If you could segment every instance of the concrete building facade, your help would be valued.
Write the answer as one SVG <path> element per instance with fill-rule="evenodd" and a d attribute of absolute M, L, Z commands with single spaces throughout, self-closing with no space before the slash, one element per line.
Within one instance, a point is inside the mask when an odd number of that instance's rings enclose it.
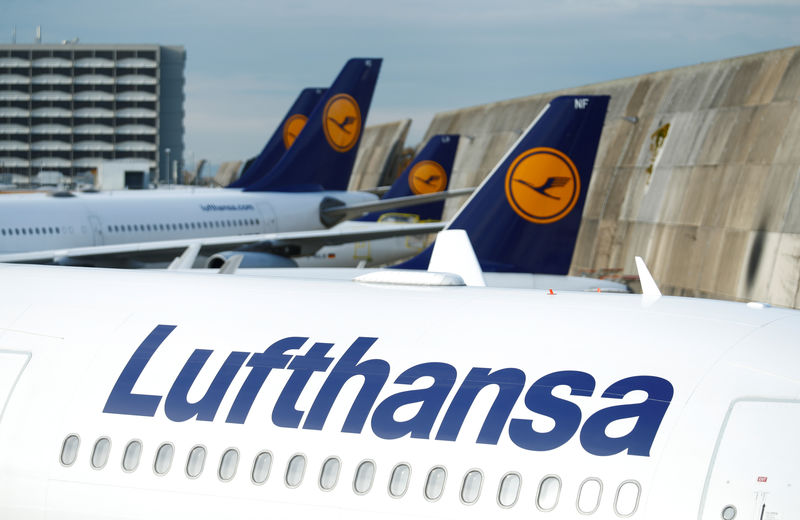
<path fill-rule="evenodd" d="M 62 45 L 42 44 L 0 44 L 0 172 L 32 177 L 42 171 L 56 171 L 72 176 L 95 168 L 104 160 L 148 161 L 152 170 L 152 178 L 166 179 L 168 155 L 174 171 L 182 171 L 183 141 L 185 49 L 179 46 L 141 45 L 99 45 L 66 43 Z"/>
<path fill-rule="evenodd" d="M 800 46 L 669 70 L 436 114 L 425 138 L 441 133 L 462 134 L 450 187 L 477 186 L 548 101 L 559 94 L 611 94 L 611 98 L 570 273 L 618 271 L 635 276 L 634 255 L 643 256 L 664 293 L 741 300 L 753 300 L 800 308 Z M 463 200 L 448 200 L 444 218 L 452 216 Z"/>

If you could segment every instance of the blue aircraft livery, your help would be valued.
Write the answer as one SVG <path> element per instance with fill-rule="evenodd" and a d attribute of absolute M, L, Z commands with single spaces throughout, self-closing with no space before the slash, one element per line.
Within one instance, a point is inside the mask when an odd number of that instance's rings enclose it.
<path fill-rule="evenodd" d="M 302 131 L 269 172 L 255 182 L 245 187 L 243 191 L 290 191 L 297 192 L 327 190 L 346 190 L 348 185 L 361 137 L 363 124 L 366 120 L 382 62 L 381 58 L 353 58 L 347 62 L 333 83 L 321 97 L 309 115 Z"/>
<path fill-rule="evenodd" d="M 398 177 L 384 196 L 384 200 L 395 198 L 443 191 L 448 188 L 449 180 L 459 140 L 459 136 L 455 134 L 449 135 L 433 135 L 420 152 Z M 417 215 L 420 220 L 441 220 L 444 204 L 444 200 L 423 204 L 419 204 L 391 210 L 392 213 L 400 213 Z M 377 221 L 387 210 L 369 213 L 354 220 L 365 221 Z"/>
<path fill-rule="evenodd" d="M 324 88 L 304 88 L 294 102 L 276 130 L 266 144 L 259 155 L 241 175 L 238 179 L 231 183 L 228 187 L 233 188 L 244 188 L 251 185 L 268 174 L 270 170 L 274 167 L 289 147 L 287 142 L 287 135 L 288 127 L 292 126 L 292 122 L 300 120 L 305 121 L 326 91 Z M 297 138 L 299 131 L 292 135 L 292 141 Z"/>
<path fill-rule="evenodd" d="M 516 272 L 565 275 L 569 270 L 582 217 L 583 209 L 610 96 L 561 96 L 552 100 L 546 109 L 519 139 L 513 148 L 487 177 L 479 189 L 453 219 L 448 228 L 466 230 L 483 271 L 496 272 Z M 416 257 L 392 267 L 404 269 L 428 269 L 433 244 Z"/>
<path fill-rule="evenodd" d="M 231 351 L 201 399 L 189 403 L 188 395 L 199 373 L 214 350 L 196 348 L 182 367 L 177 367 L 170 388 L 164 387 L 167 396 L 133 393 L 133 388 L 157 351 L 177 326 L 157 325 L 137 348 L 121 372 L 106 401 L 103 413 L 154 417 L 163 399 L 163 413 L 173 422 L 217 420 L 223 398 L 231 391 L 238 392 L 224 419 L 226 423 L 245 424 L 256 397 L 273 371 L 292 371 L 271 410 L 271 421 L 278 427 L 311 430 L 322 430 L 342 388 L 352 377 L 364 381 L 342 424 L 327 424 L 345 433 L 360 434 L 367 425 L 377 437 L 385 439 L 412 438 L 457 441 L 462 426 L 479 392 L 485 387 L 497 386 L 498 393 L 483 422 L 475 443 L 496 445 L 504 431 L 515 445 L 525 450 L 550 451 L 563 445 L 577 434 L 584 450 L 592 455 L 607 456 L 625 452 L 629 455 L 648 456 L 674 392 L 672 384 L 664 378 L 647 375 L 634 375 L 612 383 L 599 395 L 605 405 L 583 421 L 581 406 L 552 394 L 557 386 L 567 386 L 577 402 L 596 397 L 596 379 L 584 371 L 564 370 L 542 375 L 526 387 L 527 375 L 521 368 L 470 368 L 459 387 L 455 388 L 458 375 L 455 367 L 445 362 L 426 362 L 405 369 L 394 381 L 391 394 L 378 401 L 378 397 L 387 386 L 391 367 L 389 361 L 368 357 L 368 351 L 380 338 L 359 336 L 339 358 L 327 356 L 334 343 L 314 342 L 303 354 L 295 353 L 309 342 L 309 337 L 288 337 L 278 340 L 261 352 Z M 520 397 L 530 412 L 550 417 L 556 424 L 549 432 L 534 430 L 532 418 L 509 416 Z M 297 410 L 298 399 L 315 372 L 327 373 L 326 377 L 308 410 Z M 609 437 L 605 430 L 612 422 L 635 418 L 633 429 L 622 437 Z M 402 406 L 419 403 L 416 416 L 404 421 L 395 420 L 395 412 Z M 619 404 L 619 400 L 634 391 L 644 391 L 648 398 L 641 403 Z M 434 384 L 424 389 L 402 390 L 422 378 L 432 378 Z M 231 384 L 239 371 L 250 369 L 240 389 L 231 389 Z M 442 419 L 437 431 L 432 431 L 440 415 Z M 256 415 L 266 415 L 268 410 L 255 410 Z M 443 406 L 452 393 L 449 406 Z"/>

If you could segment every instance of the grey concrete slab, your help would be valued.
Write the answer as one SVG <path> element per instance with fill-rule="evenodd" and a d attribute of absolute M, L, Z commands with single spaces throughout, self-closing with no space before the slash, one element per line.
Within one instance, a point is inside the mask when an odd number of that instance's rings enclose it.
<path fill-rule="evenodd" d="M 800 235 L 794 234 L 780 234 L 774 265 L 769 283 L 769 295 L 765 300 L 776 305 L 789 307 L 797 306 L 800 286 Z"/>

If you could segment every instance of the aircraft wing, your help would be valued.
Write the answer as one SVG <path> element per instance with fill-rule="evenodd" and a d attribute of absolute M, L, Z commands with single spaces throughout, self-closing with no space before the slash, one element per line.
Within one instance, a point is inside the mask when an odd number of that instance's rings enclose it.
<path fill-rule="evenodd" d="M 320 230 L 182 239 L 84 247 L 67 249 L 5 254 L 0 255 L 0 262 L 11 263 L 52 263 L 70 265 L 85 265 L 118 267 L 122 266 L 133 267 L 146 263 L 167 262 L 180 255 L 189 247 L 199 247 L 199 254 L 207 255 L 239 248 L 249 251 L 267 252 L 288 257 L 310 255 L 324 246 L 402 236 L 435 233 L 444 228 L 446 222 L 408 224 L 370 223 L 357 228 Z"/>
<path fill-rule="evenodd" d="M 352 218 L 369 212 L 378 211 L 383 211 L 412 205 L 423 204 L 446 199 L 452 197 L 463 196 L 471 194 L 475 189 L 474 187 L 468 187 L 449 190 L 426 194 L 401 197 L 396 197 L 388 199 L 381 199 L 373 201 L 348 205 L 331 205 L 321 208 L 321 217 L 328 225 L 332 225 L 342 220 Z"/>

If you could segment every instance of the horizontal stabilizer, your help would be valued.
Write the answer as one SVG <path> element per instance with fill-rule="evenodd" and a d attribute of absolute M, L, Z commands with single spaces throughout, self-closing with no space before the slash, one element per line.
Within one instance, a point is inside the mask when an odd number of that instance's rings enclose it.
<path fill-rule="evenodd" d="M 327 225 L 333 225 L 339 221 L 354 217 L 369 212 L 387 210 L 442 200 L 453 197 L 469 195 L 473 192 L 475 188 L 461 188 L 452 190 L 421 195 L 417 195 L 387 199 L 381 199 L 373 202 L 369 202 L 354 204 L 348 206 L 344 205 L 325 208 L 321 210 L 321 217 Z"/>

